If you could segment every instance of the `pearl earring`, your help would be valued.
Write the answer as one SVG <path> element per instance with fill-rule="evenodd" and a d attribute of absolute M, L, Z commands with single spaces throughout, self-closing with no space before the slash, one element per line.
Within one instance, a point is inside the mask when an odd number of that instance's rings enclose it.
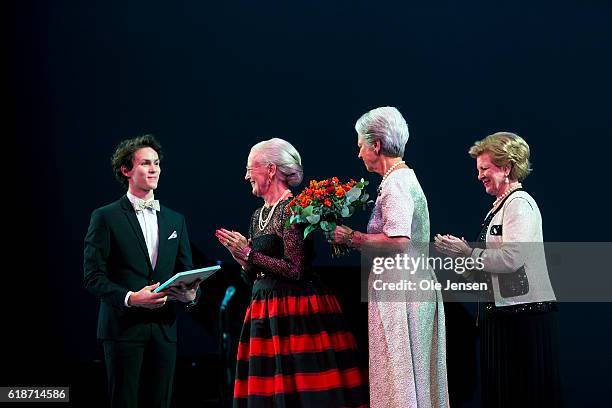
<path fill-rule="evenodd" d="M 505 178 L 505 183 L 508 184 L 509 184 L 509 180 L 507 175 Z"/>

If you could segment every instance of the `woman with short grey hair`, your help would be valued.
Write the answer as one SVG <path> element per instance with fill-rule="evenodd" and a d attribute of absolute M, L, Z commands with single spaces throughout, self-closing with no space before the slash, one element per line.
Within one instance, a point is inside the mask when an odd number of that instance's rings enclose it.
<path fill-rule="evenodd" d="M 385 156 L 393 158 L 402 158 L 404 155 L 404 149 L 409 137 L 409 132 L 407 124 L 400 112 L 396 108 L 390 107 L 381 107 L 370 111 L 360 117 L 356 123 L 355 128 L 358 135 L 363 135 L 365 141 L 371 146 L 378 140 L 381 144 L 381 153 Z"/>
<path fill-rule="evenodd" d="M 375 274 L 371 274 L 368 284 L 368 322 L 370 399 L 372 407 L 447 407 L 449 403 L 446 369 L 445 329 L 444 310 L 440 290 L 421 291 L 416 297 L 409 293 L 395 294 L 378 292 L 373 282 Z M 358 154 L 368 171 L 382 175 L 382 180 L 378 188 L 378 197 L 365 234 L 345 226 L 337 226 L 334 232 L 334 242 L 378 254 L 380 248 L 389 249 L 416 257 L 427 251 L 430 235 L 429 217 L 427 200 L 414 172 L 402 159 L 409 134 L 407 123 L 395 107 L 381 107 L 367 112 L 356 123 Z M 438 282 L 431 269 L 422 268 L 412 277 L 419 280 Z M 385 277 L 397 276 L 401 271 L 385 271 Z"/>

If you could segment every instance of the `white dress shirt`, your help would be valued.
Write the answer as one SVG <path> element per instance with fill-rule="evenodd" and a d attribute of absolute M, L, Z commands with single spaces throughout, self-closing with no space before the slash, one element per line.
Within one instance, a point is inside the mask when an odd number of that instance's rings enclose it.
<path fill-rule="evenodd" d="M 159 235 L 157 217 L 156 211 L 152 209 L 148 208 L 144 210 L 136 210 L 136 216 L 140 225 L 145 241 L 152 267 L 155 268 L 157 259 L 159 243 Z M 127 197 L 132 204 L 133 205 L 139 198 L 127 191 Z M 125 298 L 125 305 L 129 307 L 128 302 L 129 296 L 134 292 L 128 291 Z"/>

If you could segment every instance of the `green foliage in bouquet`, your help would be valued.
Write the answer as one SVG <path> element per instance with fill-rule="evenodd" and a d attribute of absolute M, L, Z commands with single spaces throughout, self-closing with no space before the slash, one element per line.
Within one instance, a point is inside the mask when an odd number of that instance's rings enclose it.
<path fill-rule="evenodd" d="M 285 224 L 287 228 L 294 224 L 308 224 L 304 230 L 304 239 L 315 230 L 321 230 L 329 241 L 332 237 L 337 224 L 341 224 L 341 220 L 352 216 L 356 209 L 365 209 L 367 204 L 373 201 L 368 201 L 369 195 L 364 189 L 369 183 L 362 178 L 359 182 L 352 180 L 346 183 L 341 183 L 337 177 L 318 181 L 312 180 L 306 188 L 290 202 L 288 209 L 290 215 Z M 344 245 L 331 244 L 334 257 L 347 252 L 348 248 Z"/>

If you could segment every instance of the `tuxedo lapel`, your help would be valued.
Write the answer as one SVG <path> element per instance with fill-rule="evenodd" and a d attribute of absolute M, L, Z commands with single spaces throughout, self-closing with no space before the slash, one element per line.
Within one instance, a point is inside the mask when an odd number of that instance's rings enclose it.
<path fill-rule="evenodd" d="M 126 195 L 121 200 L 121 206 L 125 214 L 137 240 L 140 247 L 150 267 L 151 264 L 146 244 L 142 230 L 137 218 L 135 211 L 132 205 Z"/>

